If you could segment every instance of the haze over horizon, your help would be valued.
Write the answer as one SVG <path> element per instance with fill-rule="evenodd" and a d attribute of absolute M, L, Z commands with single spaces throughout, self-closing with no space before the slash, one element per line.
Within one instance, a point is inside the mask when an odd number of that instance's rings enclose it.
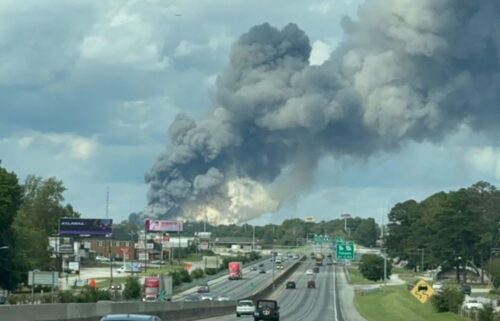
<path fill-rule="evenodd" d="M 137 2 L 91 1 L 81 4 L 45 0 L 37 3 L 44 11 L 28 4 L 11 1 L 1 2 L 0 38 L 0 98 L 2 102 L 0 124 L 0 157 L 3 166 L 16 172 L 22 181 L 29 174 L 46 177 L 57 176 L 67 186 L 66 199 L 85 217 L 103 217 L 105 212 L 106 188 L 110 187 L 110 217 L 116 220 L 126 219 L 130 213 L 143 211 L 148 203 L 147 194 L 150 187 L 143 181 L 159 155 L 173 147 L 167 139 L 168 128 L 180 111 L 198 122 L 209 119 L 213 108 L 234 99 L 226 90 L 221 98 L 221 91 L 236 83 L 230 74 L 235 63 L 234 52 L 229 64 L 230 51 L 243 33 L 251 34 L 243 45 L 266 41 L 248 30 L 267 21 L 271 25 L 262 34 L 283 30 L 291 21 L 298 27 L 282 37 L 292 37 L 303 49 L 310 45 L 311 55 L 300 52 L 297 56 L 302 65 L 290 67 L 298 74 L 314 70 L 317 74 L 307 77 L 332 76 L 320 73 L 335 67 L 335 59 L 325 64 L 344 36 L 341 25 L 355 35 L 359 27 L 341 19 L 346 15 L 357 21 L 357 7 L 365 1 L 298 1 L 291 5 L 283 0 L 273 1 L 263 15 L 259 1 L 238 1 L 238 6 L 228 6 L 222 1 L 173 1 L 169 6 L 156 2 Z M 241 178 L 236 174 L 226 175 L 231 171 L 253 176 L 253 181 L 270 186 L 277 180 L 289 188 L 272 191 L 269 199 L 276 200 L 240 218 L 257 224 L 276 223 L 288 218 L 315 217 L 318 221 L 339 218 L 342 213 L 378 219 L 394 203 L 412 198 L 420 200 L 438 191 L 467 187 L 481 179 L 500 186 L 500 152 L 495 125 L 488 122 L 488 114 L 497 111 L 486 104 L 497 96 L 476 80 L 486 81 L 486 72 L 476 77 L 474 72 L 484 67 L 478 66 L 467 75 L 458 75 L 447 83 L 446 89 L 425 95 L 426 108 L 415 109 L 421 93 L 400 85 L 412 77 L 421 81 L 427 78 L 413 68 L 417 62 L 408 63 L 403 53 L 448 59 L 446 46 L 441 48 L 438 40 L 414 34 L 409 26 L 421 27 L 426 23 L 422 13 L 436 12 L 430 1 L 422 1 L 404 16 L 407 29 L 388 28 L 395 38 L 406 34 L 407 46 L 387 59 L 394 62 L 393 79 L 367 79 L 358 84 L 358 90 L 384 87 L 392 81 L 398 82 L 395 91 L 380 91 L 374 99 L 387 101 L 405 96 L 409 110 L 419 110 L 411 117 L 398 117 L 397 109 L 379 108 L 380 117 L 364 118 L 381 138 L 364 153 L 340 152 L 333 155 L 331 147 L 313 151 L 322 155 L 312 159 L 306 175 L 298 181 L 288 181 L 278 170 L 259 175 L 250 167 L 240 167 L 224 161 L 226 171 L 199 172 L 211 179 L 224 174 L 232 179 Z M 473 112 L 451 100 L 446 119 L 435 113 L 449 91 L 462 90 L 462 95 L 454 98 L 463 101 L 468 93 L 460 88 L 472 83 L 491 95 L 476 103 L 484 107 Z M 200 191 L 186 193 L 185 200 L 206 200 L 201 189 L 213 189 L 213 180 L 197 180 Z M 447 15 L 433 25 L 424 25 L 430 30 L 437 28 L 450 40 L 456 37 L 447 27 Z M 283 130 L 281 120 L 296 121 L 283 118 L 261 118 L 260 123 L 269 128 Z M 278 169 L 288 174 L 300 158 L 294 151 Z M 464 41 L 482 43 L 471 30 L 482 27 L 478 21 L 473 21 L 464 34 Z M 304 81 L 292 89 L 318 93 L 318 89 Z M 484 56 L 472 51 L 456 54 L 474 61 Z M 412 126 L 396 128 L 389 120 L 407 121 Z M 365 40 L 360 35 L 348 47 L 357 48 Z M 347 111 L 332 110 L 332 120 Z M 216 200 L 223 210 L 228 206 L 222 198 Z M 248 14 L 243 17 L 237 15 L 243 6 Z M 491 69 L 492 77 L 499 74 L 497 66 Z M 375 61 L 371 72 L 379 75 Z M 226 80 L 215 80 L 226 71 Z M 179 119 L 190 128 L 191 120 Z M 302 118 L 303 124 L 318 119 Z M 19 43 L 23 37 L 32 40 L 28 43 Z M 452 63 L 445 68 L 453 75 Z M 321 89 L 320 93 L 326 97 L 329 90 Z M 410 129 L 418 122 L 419 132 Z M 323 134 L 312 137 L 318 143 Z M 292 188 L 305 182 L 297 192 Z M 15 19 L 21 12 L 26 19 Z M 425 112 L 430 116 L 419 122 Z M 303 31 L 307 42 L 297 30 Z M 349 62 L 356 64 L 354 55 Z"/>

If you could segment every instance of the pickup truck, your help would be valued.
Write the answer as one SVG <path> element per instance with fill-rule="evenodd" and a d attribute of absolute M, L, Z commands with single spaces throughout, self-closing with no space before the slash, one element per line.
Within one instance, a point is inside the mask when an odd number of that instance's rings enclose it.
<path fill-rule="evenodd" d="M 249 300 L 239 300 L 236 307 L 236 316 L 239 317 L 242 315 L 251 315 L 253 316 L 255 312 L 255 307 L 253 303 L 253 301 Z"/>

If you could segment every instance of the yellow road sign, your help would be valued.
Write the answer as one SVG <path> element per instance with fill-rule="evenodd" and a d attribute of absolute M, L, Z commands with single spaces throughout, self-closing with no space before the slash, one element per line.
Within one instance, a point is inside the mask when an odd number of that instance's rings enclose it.
<path fill-rule="evenodd" d="M 433 288 L 432 288 L 431 284 L 422 279 L 416 283 L 416 284 L 411 291 L 410 291 L 413 296 L 422 303 L 426 303 L 432 296 L 434 292 Z"/>

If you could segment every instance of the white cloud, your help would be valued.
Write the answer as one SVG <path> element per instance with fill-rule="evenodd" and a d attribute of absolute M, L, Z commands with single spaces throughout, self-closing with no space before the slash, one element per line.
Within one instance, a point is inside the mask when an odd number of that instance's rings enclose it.
<path fill-rule="evenodd" d="M 493 176 L 500 180 L 500 148 L 495 148 L 491 146 L 483 146 L 481 147 L 473 147 L 466 149 L 464 155 L 469 162 L 479 171 Z"/>
<path fill-rule="evenodd" d="M 308 9 L 310 11 L 314 13 L 325 15 L 329 13 L 333 8 L 333 2 L 331 1 L 320 1 L 309 6 Z"/>
<path fill-rule="evenodd" d="M 332 47 L 326 43 L 320 40 L 316 40 L 312 45 L 312 48 L 310 57 L 309 61 L 311 65 L 320 65 L 324 63 L 329 58 L 332 51 Z"/>

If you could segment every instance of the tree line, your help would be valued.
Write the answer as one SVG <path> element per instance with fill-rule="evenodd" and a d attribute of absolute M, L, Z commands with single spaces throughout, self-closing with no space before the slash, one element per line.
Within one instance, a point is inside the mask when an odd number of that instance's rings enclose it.
<path fill-rule="evenodd" d="M 9 172 L 0 165 L 0 288 L 12 290 L 21 282 L 26 282 L 28 271 L 35 269 L 57 271 L 57 261 L 52 258 L 48 237 L 58 233 L 58 222 L 61 217 L 80 217 L 79 213 L 75 211 L 71 205 L 64 202 L 63 192 L 66 190 L 62 181 L 52 177 L 47 179 L 29 175 L 22 184 L 14 172 Z"/>
<path fill-rule="evenodd" d="M 424 252 L 424 268 L 449 267 L 455 267 L 457 281 L 465 280 L 466 276 L 463 272 L 468 261 L 483 269 L 487 267 L 492 258 L 493 248 L 498 247 L 500 236 L 500 193 L 496 187 L 486 182 L 478 182 L 470 187 L 448 192 L 438 192 L 420 202 L 409 200 L 396 204 L 390 211 L 389 215 L 388 232 L 385 239 L 387 250 L 391 257 L 407 261 L 410 268 L 415 268 L 421 264 L 421 256 Z"/>

